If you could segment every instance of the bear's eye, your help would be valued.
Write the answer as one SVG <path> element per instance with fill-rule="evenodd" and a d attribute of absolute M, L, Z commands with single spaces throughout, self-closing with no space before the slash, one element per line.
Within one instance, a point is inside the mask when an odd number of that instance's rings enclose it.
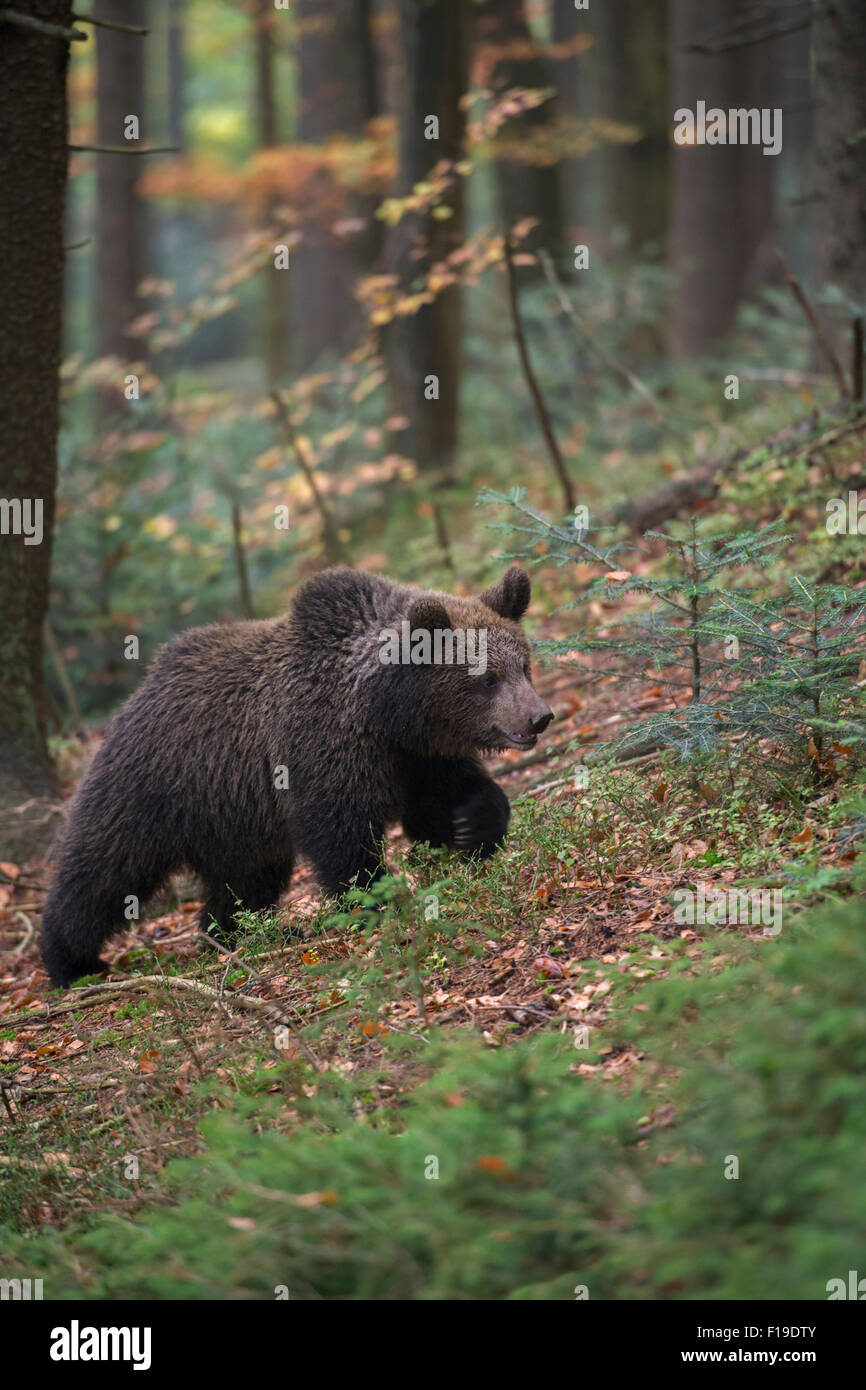
<path fill-rule="evenodd" d="M 531 672 L 529 663 L 524 663 L 523 669 L 523 673 L 526 678 L 530 679 Z"/>
<path fill-rule="evenodd" d="M 482 683 L 484 689 L 489 690 L 495 689 L 499 683 L 498 677 L 495 674 L 489 673 L 484 676 Z"/>

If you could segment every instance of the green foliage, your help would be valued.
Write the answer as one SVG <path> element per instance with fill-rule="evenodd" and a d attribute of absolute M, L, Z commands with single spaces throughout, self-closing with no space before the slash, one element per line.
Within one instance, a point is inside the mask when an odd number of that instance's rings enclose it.
<path fill-rule="evenodd" d="M 694 519 L 683 536 L 649 531 L 645 539 L 662 548 L 667 564 L 647 575 L 623 567 L 641 558 L 623 561 L 624 542 L 602 547 L 589 542 L 580 507 L 574 526 L 556 523 L 526 504 L 524 488 L 506 494 L 483 490 L 478 501 L 509 505 L 518 518 L 514 524 L 498 523 L 493 528 L 520 538 L 507 557 L 537 562 L 539 549 L 557 566 L 593 564 L 605 573 L 578 584 L 564 610 L 592 602 L 613 603 L 632 595 L 643 595 L 649 603 L 634 615 L 605 624 L 595 635 L 585 632 L 541 645 L 540 650 L 552 658 L 577 651 L 604 654 L 609 664 L 593 666 L 593 678 L 614 674 L 635 679 L 651 674 L 670 692 L 674 707 L 640 723 L 640 738 L 677 749 L 683 758 L 704 754 L 724 742 L 741 741 L 741 750 L 756 738 L 769 737 L 800 746 L 821 767 L 828 735 L 863 741 L 863 694 L 853 681 L 866 651 L 866 603 L 859 594 L 840 585 L 816 587 L 795 574 L 788 594 L 757 599 L 746 587 L 730 587 L 731 577 L 750 568 L 762 570 L 778 559 L 779 548 L 790 539 L 773 523 L 758 530 L 700 537 Z M 635 736 L 633 727 L 611 746 L 611 752 Z"/>
<path fill-rule="evenodd" d="M 866 1192 L 858 1157 L 866 1140 L 866 1102 L 860 1080 L 866 1060 L 866 1015 L 860 985 L 866 953 L 860 906 L 853 903 L 809 917 L 793 940 L 773 951 L 770 963 L 759 957 L 721 975 L 703 975 L 696 987 L 684 978 L 646 993 L 651 1012 L 663 1029 L 656 1029 L 660 1061 L 684 1062 L 682 1032 L 675 1023 L 687 1010 L 689 1059 L 675 1092 L 682 1123 L 652 1142 L 647 1158 L 666 1157 L 643 1174 L 633 1222 L 602 1259 L 603 1275 L 649 1297 L 752 1298 L 823 1298 L 827 1281 L 856 1266 L 866 1227 Z M 730 1155 L 740 1160 L 738 1178 L 722 1177 Z"/>
<path fill-rule="evenodd" d="M 861 743 L 866 737 L 864 698 L 854 681 L 866 651 L 863 626 L 866 615 L 866 601 L 861 594 L 840 585 L 815 586 L 796 574 L 790 581 L 790 594 L 756 603 L 746 594 L 719 593 L 707 632 L 727 642 L 733 636 L 743 653 L 734 666 L 743 683 L 731 703 L 733 724 L 738 728 L 792 743 L 806 741 L 818 771 L 832 752 L 842 752 L 841 737 Z"/>
<path fill-rule="evenodd" d="M 628 1095 L 615 1082 L 577 1073 L 598 1058 L 551 1034 L 496 1050 L 473 1040 L 429 1045 L 431 1078 L 398 1108 L 368 1112 L 375 1075 L 323 1074 L 294 1097 L 298 1126 L 288 1135 L 268 1122 L 267 1097 L 240 1098 L 205 1122 L 206 1153 L 167 1170 L 175 1207 L 158 1206 L 130 1221 L 110 1217 L 31 1239 L 4 1232 L 6 1259 L 47 1278 L 50 1297 L 272 1298 L 278 1285 L 300 1298 L 519 1299 L 571 1298 L 576 1285 L 587 1284 L 591 1298 L 824 1298 L 827 1281 L 857 1266 L 866 1227 L 862 1156 L 866 1135 L 866 1010 L 862 998 L 866 945 L 858 908 L 852 904 L 814 915 L 772 943 L 705 942 L 702 961 L 684 959 L 681 941 L 657 943 L 669 975 L 644 987 L 612 971 L 616 1035 L 646 1056 Z"/>
<path fill-rule="evenodd" d="M 435 880 L 416 892 L 405 873 L 383 876 L 366 891 L 355 889 L 346 894 L 342 910 L 323 919 L 324 933 L 338 931 L 343 939 L 337 961 L 320 960 L 314 945 L 304 958 L 306 967 L 321 983 L 326 1000 L 330 994 L 331 1004 L 344 1003 L 360 1009 L 366 1028 L 385 1028 L 389 1006 L 412 994 L 420 1017 L 425 1018 L 423 998 L 429 974 L 473 949 L 461 940 L 456 948 L 453 941 L 467 925 L 465 917 L 451 912 L 440 916 L 440 905 L 451 897 L 447 880 Z"/>

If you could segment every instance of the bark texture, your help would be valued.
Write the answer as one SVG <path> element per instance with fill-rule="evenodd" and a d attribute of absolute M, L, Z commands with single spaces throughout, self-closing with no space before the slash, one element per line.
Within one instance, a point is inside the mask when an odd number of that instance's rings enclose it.
<path fill-rule="evenodd" d="M 58 392 L 64 252 L 64 207 L 67 167 L 66 41 L 6 24 L 0 27 L 0 177 L 0 270 L 3 313 L 0 322 L 0 417 L 3 423 L 0 462 L 0 497 L 7 503 L 42 503 L 42 538 L 39 544 L 25 544 L 24 534 L 13 534 L 15 508 L 2 507 L 0 551 L 0 858 L 17 861 L 42 848 L 52 831 L 53 775 L 46 745 L 42 634 L 48 599 L 57 463 Z M 29 7 L 34 17 L 69 28 L 71 21 L 70 0 L 43 0 Z"/>

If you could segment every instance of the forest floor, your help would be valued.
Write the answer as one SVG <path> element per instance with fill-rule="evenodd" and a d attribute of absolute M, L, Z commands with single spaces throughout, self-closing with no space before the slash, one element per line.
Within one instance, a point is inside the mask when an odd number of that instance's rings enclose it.
<path fill-rule="evenodd" d="M 247 918 L 233 953 L 201 949 L 195 882 L 177 881 L 144 922 L 109 944 L 107 977 L 61 994 L 51 989 L 40 962 L 37 927 L 51 867 L 41 860 L 0 866 L 0 1122 L 4 1128 L 0 1217 L 27 1231 L 108 1210 L 120 1215 L 169 1200 L 161 1174 L 171 1159 L 203 1151 L 202 1122 L 208 1113 L 240 1107 L 256 1125 L 294 1131 L 323 1074 L 352 1083 L 355 1107 L 367 1114 L 398 1108 L 429 1072 L 424 1053 L 435 1037 L 475 1037 L 493 1049 L 551 1030 L 585 1048 L 581 1035 L 593 1032 L 592 1052 L 574 1051 L 574 1071 L 628 1089 L 645 1060 L 639 1046 L 620 1043 L 617 1010 L 647 1010 L 644 987 L 660 979 L 722 968 L 735 938 L 769 949 L 763 922 L 703 925 L 675 920 L 675 890 L 697 884 L 784 887 L 786 927 L 845 874 L 857 855 L 847 831 L 858 774 L 841 757 L 834 778 L 819 788 L 770 743 L 756 744 L 747 757 L 717 756 L 697 767 L 633 744 L 632 759 L 604 767 L 590 757 L 624 729 L 671 707 L 671 693 L 648 676 L 626 686 L 584 657 L 538 670 L 536 684 L 557 715 L 540 746 L 528 754 L 509 751 L 488 763 L 513 802 L 508 844 L 482 865 L 407 844 L 396 830 L 387 841 L 389 868 L 404 886 L 401 911 L 335 918 L 303 863 L 277 912 Z M 814 534 L 814 464 L 807 452 L 798 475 L 777 468 L 771 453 L 724 506 L 783 517 L 802 548 Z M 833 549 L 831 578 L 861 584 L 858 537 L 847 550 Z M 863 464 L 848 445 L 830 458 L 840 486 Z M 544 595 L 547 611 L 569 596 L 557 570 Z M 69 792 L 94 745 L 67 757 Z M 543 637 L 564 635 L 562 615 L 541 624 Z M 596 622 L 617 620 L 613 602 L 594 614 Z M 662 1099 L 647 1125 L 665 1125 Z M 436 904 L 430 922 L 418 909 L 425 902 Z M 134 1159 L 136 1183 L 123 1166 Z M 640 565 L 655 565 L 650 547 Z"/>
<path fill-rule="evenodd" d="M 384 1044 L 389 1032 L 428 1036 L 436 1028 L 477 1031 L 494 1046 L 545 1028 L 568 1031 L 605 1028 L 611 966 L 634 982 L 664 975 L 671 960 L 703 955 L 702 930 L 675 924 L 670 897 L 677 885 L 696 881 L 729 883 L 743 876 L 735 844 L 803 840 L 802 820 L 781 821 L 762 802 L 765 825 L 732 812 L 726 840 L 720 788 L 683 786 L 678 809 L 676 773 L 663 770 L 660 754 L 642 755 L 607 775 L 607 789 L 622 781 L 624 798 L 575 821 L 573 812 L 587 794 L 574 788 L 573 766 L 624 722 L 648 716 L 670 702 L 659 686 L 649 686 L 625 703 L 621 689 L 562 668 L 542 672 L 536 684 L 557 714 L 542 747 L 529 754 L 508 753 L 489 762 L 516 809 L 510 837 L 525 843 L 479 869 L 465 868 L 447 913 L 466 911 L 444 957 L 428 956 L 419 986 L 395 969 L 387 1003 L 347 1002 L 334 972 L 367 962 L 377 952 L 376 931 L 351 934 L 323 926 L 322 902 L 309 868 L 302 865 L 264 939 L 240 940 L 233 954 L 201 951 L 195 918 L 201 902 L 189 898 L 111 943 L 107 979 L 61 994 L 51 989 L 42 968 L 33 923 L 45 898 L 46 864 L 5 865 L 0 922 L 4 960 L 0 1002 L 0 1069 L 9 1165 L 14 1163 L 34 1225 L 98 1209 L 129 1210 L 159 1197 L 146 1180 L 131 1198 L 128 1185 L 105 1178 L 120 1155 L 134 1155 L 153 1180 L 169 1159 L 198 1150 L 200 1116 L 226 1102 L 196 1083 L 285 1091 L 284 1076 L 268 1087 L 267 1072 L 294 1056 L 324 1070 L 370 1078 L 369 1105 L 391 1106 L 425 1074 L 423 1055 L 388 1061 Z M 619 1077 L 641 1062 L 640 1051 L 601 1044 L 596 1064 L 578 1063 L 579 1071 Z M 817 809 L 807 836 L 829 863 L 839 853 Z M 388 845 L 388 860 L 404 860 L 405 841 L 394 831 Z M 416 893 L 425 889 L 411 857 L 404 863 Z M 633 815 L 638 800 L 649 819 L 644 834 Z M 759 924 L 733 928 L 760 941 Z M 285 1121 L 294 1118 L 289 1094 Z"/>

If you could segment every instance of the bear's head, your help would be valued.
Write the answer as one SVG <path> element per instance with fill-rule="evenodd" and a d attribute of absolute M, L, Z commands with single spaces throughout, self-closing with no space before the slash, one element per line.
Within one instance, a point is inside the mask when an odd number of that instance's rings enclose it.
<path fill-rule="evenodd" d="M 423 683 L 424 739 L 430 750 L 444 756 L 509 747 L 530 749 L 553 718 L 553 713 L 532 686 L 530 647 L 519 623 L 529 604 L 531 586 L 528 574 L 517 566 L 510 566 L 501 581 L 473 599 L 434 593 L 420 594 L 412 603 L 407 614 L 412 635 L 423 646 L 424 634 L 429 634 L 430 659 L 417 666 L 418 679 Z"/>

